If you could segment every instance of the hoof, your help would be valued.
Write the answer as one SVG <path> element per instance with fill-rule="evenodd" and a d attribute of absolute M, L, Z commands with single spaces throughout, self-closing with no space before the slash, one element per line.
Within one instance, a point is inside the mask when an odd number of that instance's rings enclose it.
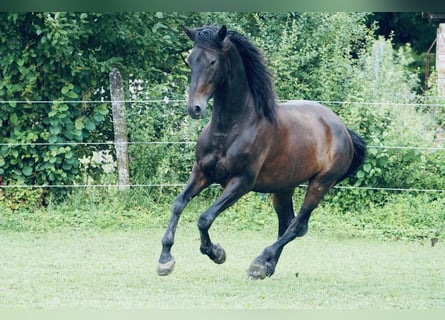
<path fill-rule="evenodd" d="M 171 260 L 165 263 L 160 263 L 158 264 L 157 273 L 160 276 L 166 276 L 168 275 L 174 270 L 175 260 Z"/>
<path fill-rule="evenodd" d="M 248 279 L 251 280 L 262 280 L 266 278 L 267 274 L 267 270 L 266 266 L 256 263 L 252 263 L 248 271 Z"/>
<path fill-rule="evenodd" d="M 215 258 L 211 260 L 213 260 L 216 264 L 221 264 L 225 262 L 226 260 L 226 254 L 224 249 L 219 244 L 215 244 L 213 248 L 213 250 Z"/>

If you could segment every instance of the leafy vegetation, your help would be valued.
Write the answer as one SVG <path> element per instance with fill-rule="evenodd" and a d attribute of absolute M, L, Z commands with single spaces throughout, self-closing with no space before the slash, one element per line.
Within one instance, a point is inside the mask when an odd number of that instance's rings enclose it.
<path fill-rule="evenodd" d="M 432 238 L 444 239 L 445 231 L 445 201 L 440 193 L 398 193 L 381 190 L 333 189 L 314 212 L 309 225 L 310 233 L 320 233 L 337 238 L 353 239 L 358 238 L 373 238 L 381 240 L 420 240 L 427 241 Z M 73 191 L 63 203 L 51 203 L 45 208 L 9 208 L 2 205 L 0 220 L 0 231 L 28 231 L 38 233 L 65 230 L 131 230 L 164 229 L 168 221 L 173 199 L 180 191 L 182 187 L 164 187 L 162 188 L 135 188 L 122 194 L 115 188 L 92 188 Z M 276 229 L 277 221 L 270 195 L 251 193 L 242 198 L 233 206 L 225 211 L 216 221 L 212 227 L 215 232 L 224 231 L 255 231 L 262 232 L 269 228 Z M 212 186 L 189 204 L 181 217 L 180 228 L 187 224 L 196 225 L 199 215 L 213 203 L 220 191 L 219 186 Z M 300 207 L 305 188 L 297 188 L 294 197 L 294 204 L 296 208 Z M 354 204 L 355 199 L 360 199 L 360 205 Z"/>
<path fill-rule="evenodd" d="M 92 155 L 93 151 L 107 148 L 100 145 L 86 147 L 83 143 L 113 140 L 109 104 L 101 101 L 109 101 L 108 84 L 108 73 L 117 66 L 126 77 L 142 78 L 152 83 L 165 83 L 170 75 L 175 75 L 178 56 L 173 48 L 181 46 L 176 25 L 192 19 L 175 13 L 169 14 L 168 19 L 161 13 L 123 13 L 119 14 L 93 13 L 0 13 L 0 96 L 3 101 L 0 105 L 0 175 L 3 185 L 71 185 L 84 180 L 86 169 L 82 167 L 81 159 Z M 64 188 L 42 189 L 42 201 L 46 201 L 45 194 L 57 192 L 67 193 Z M 100 174 L 100 167 L 95 167 L 96 174 Z"/>

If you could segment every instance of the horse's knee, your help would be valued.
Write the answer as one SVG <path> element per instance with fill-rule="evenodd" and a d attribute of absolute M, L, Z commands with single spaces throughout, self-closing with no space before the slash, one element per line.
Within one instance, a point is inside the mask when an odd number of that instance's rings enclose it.
<path fill-rule="evenodd" d="M 180 215 L 184 209 L 185 206 L 187 202 L 185 201 L 181 195 L 177 197 L 176 197 L 173 203 L 172 208 L 172 213 L 175 215 Z"/>

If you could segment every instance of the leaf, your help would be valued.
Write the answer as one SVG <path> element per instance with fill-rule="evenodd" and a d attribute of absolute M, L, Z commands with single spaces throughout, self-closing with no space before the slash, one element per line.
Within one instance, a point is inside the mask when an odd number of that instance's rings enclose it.
<path fill-rule="evenodd" d="M 105 116 L 99 113 L 95 113 L 94 115 L 94 119 L 98 122 L 99 122 L 103 121 L 105 117 L 103 117 Z"/>
<path fill-rule="evenodd" d="M 78 94 L 73 91 L 71 91 L 66 94 L 67 97 L 72 99 L 76 99 L 78 98 Z"/>
<path fill-rule="evenodd" d="M 72 165 L 65 161 L 62 165 L 62 168 L 67 171 L 71 169 L 72 167 Z"/>
<path fill-rule="evenodd" d="M 159 22 L 155 24 L 152 28 L 152 32 L 155 33 L 159 30 L 157 29 L 165 28 L 167 27 L 163 24 Z"/>
<path fill-rule="evenodd" d="M 29 166 L 25 166 L 22 170 L 23 175 L 28 176 L 32 175 L 33 171 L 33 168 Z"/>
<path fill-rule="evenodd" d="M 85 126 L 87 130 L 92 131 L 96 129 L 96 124 L 94 122 L 90 121 L 89 120 L 86 124 L 86 126 Z"/>
<path fill-rule="evenodd" d="M 83 121 L 83 119 L 81 118 L 77 118 L 75 121 L 75 127 L 77 130 L 81 130 L 85 127 Z"/>
<path fill-rule="evenodd" d="M 18 117 L 16 113 L 13 113 L 10 117 L 10 121 L 15 127 L 18 123 Z"/>
<path fill-rule="evenodd" d="M 61 93 L 64 95 L 68 93 L 70 90 L 70 88 L 69 88 L 66 86 L 61 89 Z"/>
<path fill-rule="evenodd" d="M 69 106 L 66 104 L 60 104 L 58 107 L 59 111 L 65 112 L 69 110 Z"/>
<path fill-rule="evenodd" d="M 59 126 L 51 126 L 50 128 L 50 132 L 54 135 L 58 135 L 61 131 L 61 127 Z"/>
<path fill-rule="evenodd" d="M 52 110 L 48 113 L 48 117 L 50 117 L 51 118 L 56 116 L 57 114 L 57 110 Z"/>
<path fill-rule="evenodd" d="M 69 151 L 64 154 L 66 159 L 71 159 L 73 157 L 73 153 L 70 151 Z"/>
<path fill-rule="evenodd" d="M 109 111 L 106 104 L 102 104 L 95 108 L 95 113 L 99 113 L 105 116 L 106 115 L 110 112 Z"/>
<path fill-rule="evenodd" d="M 363 170 L 368 173 L 370 172 L 372 167 L 371 166 L 369 163 L 365 163 L 363 166 Z"/>
<path fill-rule="evenodd" d="M 379 151 L 375 148 L 369 148 L 368 152 L 373 155 L 376 155 L 378 152 Z"/>

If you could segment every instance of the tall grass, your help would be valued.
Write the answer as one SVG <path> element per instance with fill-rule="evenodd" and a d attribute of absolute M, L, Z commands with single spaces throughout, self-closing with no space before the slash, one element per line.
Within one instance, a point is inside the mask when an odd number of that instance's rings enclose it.
<path fill-rule="evenodd" d="M 319 206 L 313 213 L 309 226 L 310 230 L 327 233 L 337 237 L 356 238 L 375 238 L 393 240 L 410 240 L 434 238 L 445 239 L 445 200 L 440 193 L 399 193 L 384 191 L 354 190 L 336 190 L 326 196 Z M 180 192 L 180 188 L 171 187 L 167 188 L 135 188 L 127 192 L 121 192 L 113 188 L 92 188 L 73 191 L 64 203 L 51 203 L 45 208 L 13 210 L 0 203 L 0 230 L 42 232 L 67 228 L 76 229 L 139 230 L 137 229 L 163 228 L 167 225 L 174 197 Z M 213 228 L 221 228 L 235 230 L 261 230 L 267 226 L 276 226 L 277 222 L 270 195 L 251 193 L 242 198 L 230 208 L 223 212 L 214 223 Z M 182 215 L 180 223 L 190 223 L 195 224 L 200 213 L 210 206 L 219 194 L 221 189 L 217 186 L 212 186 L 190 202 Z M 340 197 L 351 198 L 347 193 L 366 192 L 369 199 L 380 198 L 379 193 L 391 193 L 384 196 L 386 200 L 382 203 L 370 201 L 348 205 L 343 203 L 338 205 Z M 305 191 L 304 188 L 297 188 L 294 197 L 294 206 L 297 213 Z"/>

